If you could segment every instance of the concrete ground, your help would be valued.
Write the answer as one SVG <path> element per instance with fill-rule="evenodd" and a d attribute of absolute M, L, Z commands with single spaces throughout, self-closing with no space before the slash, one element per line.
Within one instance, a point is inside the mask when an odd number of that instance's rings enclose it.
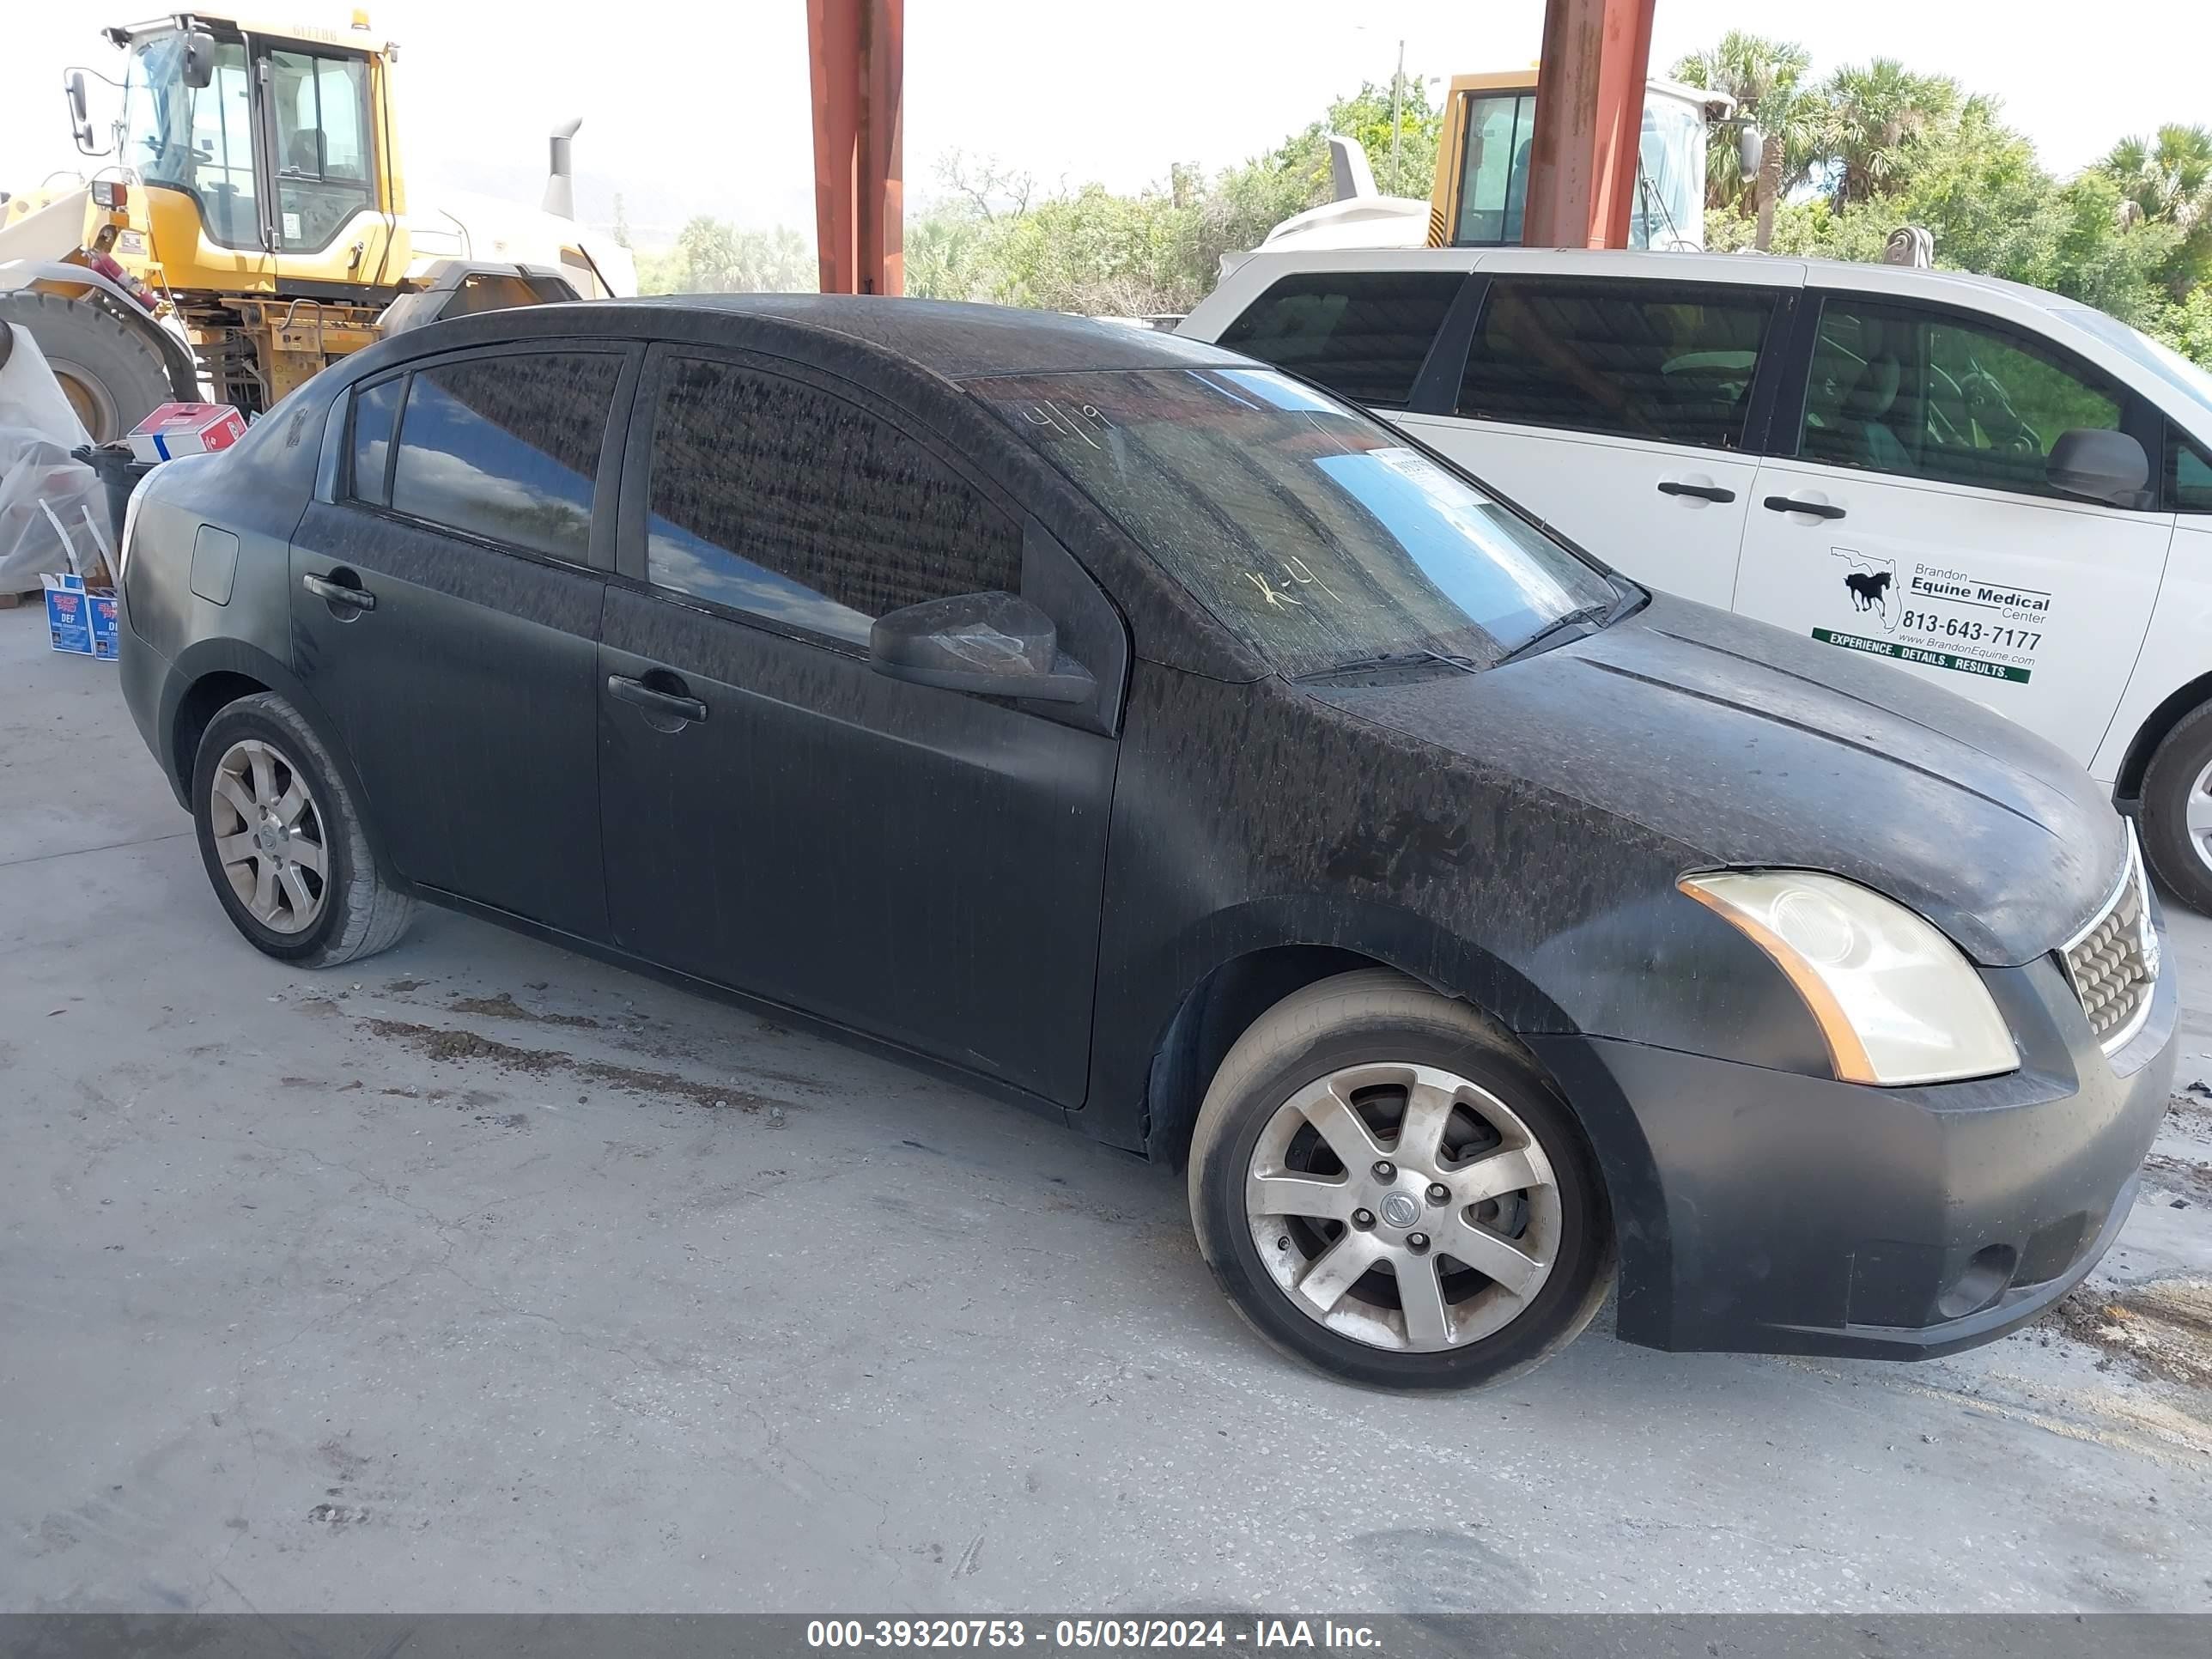
<path fill-rule="evenodd" d="M 432 910 L 390 954 L 334 975 L 291 972 L 248 949 L 218 911 L 180 813 L 129 724 L 109 665 L 52 655 L 33 611 L 0 622 L 0 1610 L 1746 1610 L 2212 1609 L 2212 1425 L 2205 1364 L 2212 1102 L 2185 1095 L 2109 1271 L 2060 1318 L 1961 1358 L 1916 1366 L 1661 1354 L 1621 1346 L 1601 1326 L 1537 1374 L 1472 1397 L 1404 1399 L 1360 1393 L 1298 1370 L 1252 1338 L 1218 1295 L 1191 1243 L 1180 1181 L 952 1086 L 478 923 Z M 2212 1074 L 2212 923 L 2172 919 L 2189 1018 L 2183 1081 Z"/>

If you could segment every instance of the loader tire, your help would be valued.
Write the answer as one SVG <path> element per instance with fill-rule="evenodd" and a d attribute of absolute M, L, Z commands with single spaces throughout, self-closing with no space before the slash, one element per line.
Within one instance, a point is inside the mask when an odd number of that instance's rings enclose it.
<path fill-rule="evenodd" d="M 174 395 L 165 359 L 156 343 L 98 304 L 27 289 L 0 293 L 0 320 L 21 325 L 37 344 L 94 444 L 118 441 L 149 413 Z"/>

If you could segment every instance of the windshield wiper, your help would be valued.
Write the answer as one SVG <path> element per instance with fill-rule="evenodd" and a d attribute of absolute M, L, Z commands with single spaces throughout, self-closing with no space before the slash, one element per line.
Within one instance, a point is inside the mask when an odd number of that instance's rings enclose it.
<path fill-rule="evenodd" d="M 1482 672 L 1486 665 L 1468 657 L 1425 649 L 1393 651 L 1332 665 L 1290 677 L 1294 684 L 1404 667 L 1417 667 L 1432 665 L 1451 667 L 1469 673 Z"/>
<path fill-rule="evenodd" d="M 1500 659 L 1501 666 L 1539 653 L 1569 639 L 1583 637 L 1612 625 L 1640 602 L 1644 596 L 1639 590 L 1624 586 L 1616 589 L 1616 597 L 1607 604 L 1586 605 L 1565 613 L 1543 627 Z"/>

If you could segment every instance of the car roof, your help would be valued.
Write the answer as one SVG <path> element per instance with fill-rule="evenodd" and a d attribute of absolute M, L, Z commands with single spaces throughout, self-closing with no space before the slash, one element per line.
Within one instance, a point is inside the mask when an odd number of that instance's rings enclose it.
<path fill-rule="evenodd" d="M 1249 360 L 1225 349 L 1133 325 L 1054 313 L 975 303 L 872 295 L 690 295 L 568 303 L 477 313 L 400 337 L 422 348 L 444 349 L 558 333 L 653 334 L 669 331 L 671 311 L 685 315 L 680 335 L 688 340 L 792 356 L 811 338 L 824 360 L 859 356 L 951 380 L 1017 374 L 1243 365 Z"/>

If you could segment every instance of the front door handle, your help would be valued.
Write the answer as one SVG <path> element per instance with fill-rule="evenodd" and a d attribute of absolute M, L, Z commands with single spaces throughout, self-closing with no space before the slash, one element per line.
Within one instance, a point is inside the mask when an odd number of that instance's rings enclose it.
<path fill-rule="evenodd" d="M 614 697 L 653 714 L 684 721 L 698 722 L 707 719 L 708 711 L 704 702 L 680 693 L 661 690 L 639 678 L 616 674 L 608 676 L 606 684 L 609 693 Z"/>
<path fill-rule="evenodd" d="M 308 574 L 302 576 L 302 586 L 308 591 L 332 605 L 356 611 L 372 611 L 376 602 L 374 593 L 355 584 L 349 584 L 313 574 Z"/>
<path fill-rule="evenodd" d="M 1733 489 L 1714 485 L 1696 483 L 1673 479 L 1662 479 L 1656 485 L 1660 493 L 1675 496 L 1690 497 L 1714 503 L 1730 503 L 1737 497 Z"/>
<path fill-rule="evenodd" d="M 1840 520 L 1846 516 L 1846 509 L 1830 503 L 1802 500 L 1783 495 L 1772 495 L 1765 499 L 1763 504 L 1767 509 L 1778 512 L 1802 514 L 1826 520 Z"/>

